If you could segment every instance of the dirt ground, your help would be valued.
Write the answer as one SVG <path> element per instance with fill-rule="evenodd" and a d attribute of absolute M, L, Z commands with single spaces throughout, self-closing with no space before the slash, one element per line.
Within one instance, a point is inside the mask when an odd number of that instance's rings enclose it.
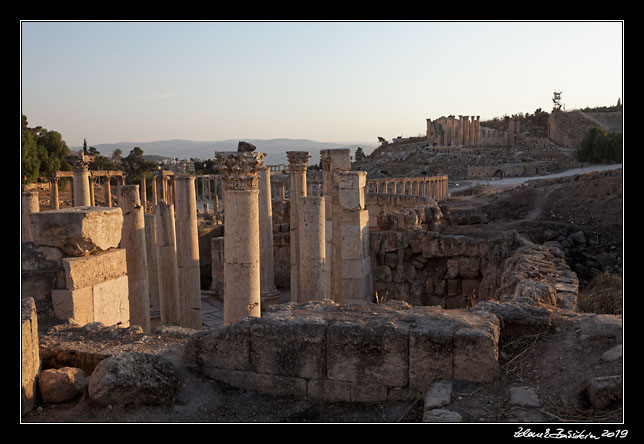
<path fill-rule="evenodd" d="M 500 347 L 501 378 L 494 384 L 478 384 L 455 381 L 451 402 L 446 408 L 460 413 L 464 422 L 485 423 L 620 423 L 623 419 L 621 405 L 603 411 L 593 410 L 580 394 L 589 374 L 614 374 L 620 371 L 621 361 L 607 365 L 598 359 L 605 350 L 605 344 L 579 340 L 579 328 L 564 317 L 550 333 L 501 342 Z M 59 405 L 41 405 L 21 418 L 23 423 L 89 422 L 94 423 L 170 423 L 177 422 L 200 423 L 376 423 L 422 422 L 424 401 L 377 403 L 321 403 L 297 398 L 277 397 L 234 388 L 222 383 L 202 378 L 187 367 L 181 355 L 186 338 L 167 341 L 136 338 L 132 342 L 138 341 L 137 350 L 161 354 L 173 363 L 182 383 L 176 399 L 171 406 L 148 406 L 135 408 L 105 408 L 92 406 L 87 396 Z M 560 239 L 580 229 L 586 233 L 585 255 L 611 254 L 613 271 L 621 271 L 623 212 L 621 170 L 617 173 L 541 182 L 507 190 L 483 189 L 469 197 L 452 197 L 447 204 L 456 211 L 485 212 L 490 218 L 489 223 L 447 227 L 445 233 L 489 237 L 508 229 L 517 229 L 524 237 L 539 243 L 549 239 Z M 524 408 L 509 405 L 509 387 L 531 387 L 538 393 L 541 403 L 539 407 Z"/>

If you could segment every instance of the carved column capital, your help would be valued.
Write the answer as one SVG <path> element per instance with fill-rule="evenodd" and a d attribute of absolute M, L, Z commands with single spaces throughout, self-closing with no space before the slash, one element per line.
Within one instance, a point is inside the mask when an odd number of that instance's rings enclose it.
<path fill-rule="evenodd" d="M 310 153 L 305 151 L 290 151 L 286 153 L 289 164 L 289 171 L 306 171 L 308 164 L 308 160 L 310 157 Z"/>
<path fill-rule="evenodd" d="M 225 189 L 230 190 L 257 190 L 259 177 L 258 174 L 259 170 L 263 165 L 263 160 L 266 154 L 261 152 L 242 152 L 237 151 L 233 152 L 215 152 L 215 159 L 216 167 L 223 173 L 222 178 L 222 182 Z"/>

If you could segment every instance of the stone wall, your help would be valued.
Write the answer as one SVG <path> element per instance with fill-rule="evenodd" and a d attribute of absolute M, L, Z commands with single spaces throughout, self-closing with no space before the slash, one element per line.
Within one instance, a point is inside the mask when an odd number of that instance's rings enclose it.
<path fill-rule="evenodd" d="M 445 308 L 463 308 L 475 305 L 478 301 L 494 299 L 496 291 L 500 286 L 506 260 L 520 244 L 517 232 L 509 232 L 496 239 L 486 240 L 463 236 L 441 235 L 435 231 L 412 230 L 388 230 L 386 231 L 373 231 L 370 236 L 372 260 L 374 264 L 374 292 L 378 292 L 380 299 L 385 295 L 389 299 L 405 301 L 413 305 L 438 305 Z"/>
<path fill-rule="evenodd" d="M 284 304 L 273 307 L 260 318 L 248 318 L 218 329 L 200 332 L 192 336 L 185 348 L 186 359 L 193 368 L 207 377 L 239 387 L 277 395 L 296 396 L 314 400 L 361 402 L 420 399 L 430 383 L 438 379 L 457 379 L 476 382 L 493 382 L 499 375 L 498 352 L 499 322 L 497 317 L 488 313 L 459 310 L 445 311 L 437 307 L 412 307 L 407 304 L 394 302 L 378 305 L 366 303 L 342 306 L 329 301 Z"/>
<path fill-rule="evenodd" d="M 21 294 L 23 298 L 32 297 L 40 315 L 73 320 L 78 323 L 102 322 L 107 325 L 130 324 L 127 268 L 125 250 L 119 247 L 123 218 L 121 208 L 85 207 L 75 207 L 29 214 L 34 241 L 22 243 L 22 285 Z"/>

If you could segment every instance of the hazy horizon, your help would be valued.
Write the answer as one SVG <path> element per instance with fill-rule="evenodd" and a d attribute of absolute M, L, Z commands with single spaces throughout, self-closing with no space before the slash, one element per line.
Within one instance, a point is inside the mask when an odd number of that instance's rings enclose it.
<path fill-rule="evenodd" d="M 21 26 L 21 112 L 27 116 L 30 126 L 38 125 L 61 133 L 68 146 L 92 145 L 135 141 L 189 140 L 206 141 L 289 138 L 341 143 L 377 143 L 377 138 L 413 137 L 426 134 L 426 119 L 452 114 L 479 115 L 482 121 L 506 115 L 552 109 L 552 92 L 561 91 L 566 109 L 613 105 L 623 96 L 623 23 L 619 21 L 593 22 L 155 22 L 22 21 Z"/>

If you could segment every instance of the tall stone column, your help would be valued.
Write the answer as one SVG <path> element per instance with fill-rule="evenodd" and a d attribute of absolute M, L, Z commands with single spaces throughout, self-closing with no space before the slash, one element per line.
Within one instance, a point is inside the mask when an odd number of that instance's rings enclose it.
<path fill-rule="evenodd" d="M 196 199 L 194 183 L 195 177 L 185 174 L 174 176 L 175 189 L 176 229 L 177 264 L 178 270 L 180 302 L 180 312 L 181 326 L 198 330 L 202 328 L 200 277 L 197 217 Z"/>
<path fill-rule="evenodd" d="M 158 241 L 157 243 L 157 215 L 153 213 L 144 214 L 146 242 L 146 250 L 148 269 L 148 281 L 151 327 L 158 325 L 160 318 L 159 285 Z"/>
<path fill-rule="evenodd" d="M 469 116 L 465 115 L 463 117 L 463 145 L 465 146 L 469 146 L 470 144 L 470 128 Z"/>
<path fill-rule="evenodd" d="M 108 174 L 105 181 L 105 193 L 104 197 L 106 201 L 106 206 L 111 208 L 112 204 L 111 199 L 112 199 L 111 194 L 111 179 L 108 172 Z"/>
<path fill-rule="evenodd" d="M 60 208 L 59 203 L 58 180 L 56 175 L 54 172 L 54 175 L 51 180 L 51 209 L 52 209 L 56 210 Z"/>
<path fill-rule="evenodd" d="M 515 146 L 515 121 L 514 117 L 510 117 L 509 119 L 508 140 L 508 144 L 511 148 Z"/>
<path fill-rule="evenodd" d="M 476 116 L 475 129 L 475 145 L 478 146 L 479 146 L 480 140 L 480 116 Z"/>
<path fill-rule="evenodd" d="M 40 209 L 37 190 L 33 190 L 29 191 L 23 191 L 22 194 L 21 217 L 22 217 L 21 223 L 22 231 L 22 242 L 31 242 L 33 239 L 29 215 L 31 213 L 36 213 L 40 211 Z"/>
<path fill-rule="evenodd" d="M 126 185 L 121 187 L 119 199 L 119 205 L 122 209 L 123 219 L 121 245 L 126 251 L 129 299 L 130 323 L 136 325 L 140 325 L 145 332 L 150 332 L 150 316 L 147 257 L 146 252 L 146 242 L 144 220 L 144 212 L 140 202 L 138 185 Z"/>
<path fill-rule="evenodd" d="M 278 302 L 280 293 L 275 286 L 274 281 L 274 265 L 273 232 L 271 191 L 270 170 L 264 165 L 259 169 L 258 200 L 259 222 L 260 258 L 260 290 L 261 306 L 264 307 Z"/>
<path fill-rule="evenodd" d="M 459 146 L 463 146 L 464 142 L 464 117 L 463 115 L 459 115 L 459 124 L 457 134 L 457 145 Z"/>
<path fill-rule="evenodd" d="M 248 316 L 261 317 L 260 284 L 259 226 L 258 201 L 258 170 L 262 166 L 265 153 L 237 151 L 238 152 L 215 152 L 215 160 L 217 167 L 223 174 L 222 178 L 226 211 L 226 220 L 224 234 L 224 324 L 230 324 Z"/>
<path fill-rule="evenodd" d="M 327 267 L 327 284 L 330 299 L 335 299 L 334 294 L 335 283 L 340 277 L 336 276 L 333 265 L 336 260 L 341 260 L 341 258 L 334 258 L 333 253 L 333 242 L 334 236 L 339 236 L 339 231 L 335 232 L 333 215 L 338 201 L 337 189 L 334 184 L 333 175 L 338 171 L 348 171 L 351 167 L 350 149 L 328 149 L 319 151 L 323 167 L 323 194 L 325 198 L 325 251 Z"/>
<path fill-rule="evenodd" d="M 365 206 L 364 191 L 367 173 L 360 171 L 342 171 L 334 173 L 334 183 L 338 193 L 338 201 L 334 208 L 334 225 L 333 252 L 334 261 L 332 265 L 334 269 L 335 277 L 333 292 L 333 299 L 339 303 L 349 304 L 371 300 L 372 284 L 370 255 L 369 250 L 369 216 Z"/>
<path fill-rule="evenodd" d="M 156 207 L 157 227 L 158 258 L 159 274 L 159 306 L 161 322 L 162 325 L 173 325 L 177 326 L 180 324 L 178 274 L 176 250 L 176 232 L 174 206 L 161 200 Z"/>
<path fill-rule="evenodd" d="M 312 300 L 321 300 L 330 299 L 327 275 L 327 267 L 325 249 L 325 198 L 317 196 L 304 196 L 299 198 L 298 206 L 299 214 L 298 228 L 299 232 L 300 258 L 299 266 L 300 286 L 297 302 L 304 302 Z"/>
<path fill-rule="evenodd" d="M 147 212 L 147 196 L 146 183 L 145 174 L 142 174 L 141 180 L 140 181 L 141 203 L 145 213 L 146 210 Z"/>
<path fill-rule="evenodd" d="M 427 124 L 426 141 L 427 144 L 431 146 L 433 145 L 432 141 L 431 132 L 431 119 L 427 118 L 426 120 Z"/>
<path fill-rule="evenodd" d="M 73 206 L 91 206 L 90 187 L 89 178 L 90 176 L 88 167 L 94 156 L 87 156 L 83 154 L 78 155 L 71 155 L 64 158 L 72 165 L 73 171 Z"/>
<path fill-rule="evenodd" d="M 456 136 L 455 125 L 455 116 L 451 115 L 450 117 L 449 115 L 450 123 L 450 146 L 457 146 Z"/>
<path fill-rule="evenodd" d="M 310 153 L 305 151 L 290 151 L 286 152 L 289 163 L 290 181 L 290 240 L 290 272 L 291 274 L 290 279 L 291 283 L 290 290 L 292 302 L 297 302 L 299 298 L 298 294 L 299 288 L 299 262 L 300 258 L 299 251 L 299 242 L 296 240 L 299 239 L 298 224 L 299 220 L 298 203 L 298 198 L 307 195 L 306 190 L 306 172 Z"/>

